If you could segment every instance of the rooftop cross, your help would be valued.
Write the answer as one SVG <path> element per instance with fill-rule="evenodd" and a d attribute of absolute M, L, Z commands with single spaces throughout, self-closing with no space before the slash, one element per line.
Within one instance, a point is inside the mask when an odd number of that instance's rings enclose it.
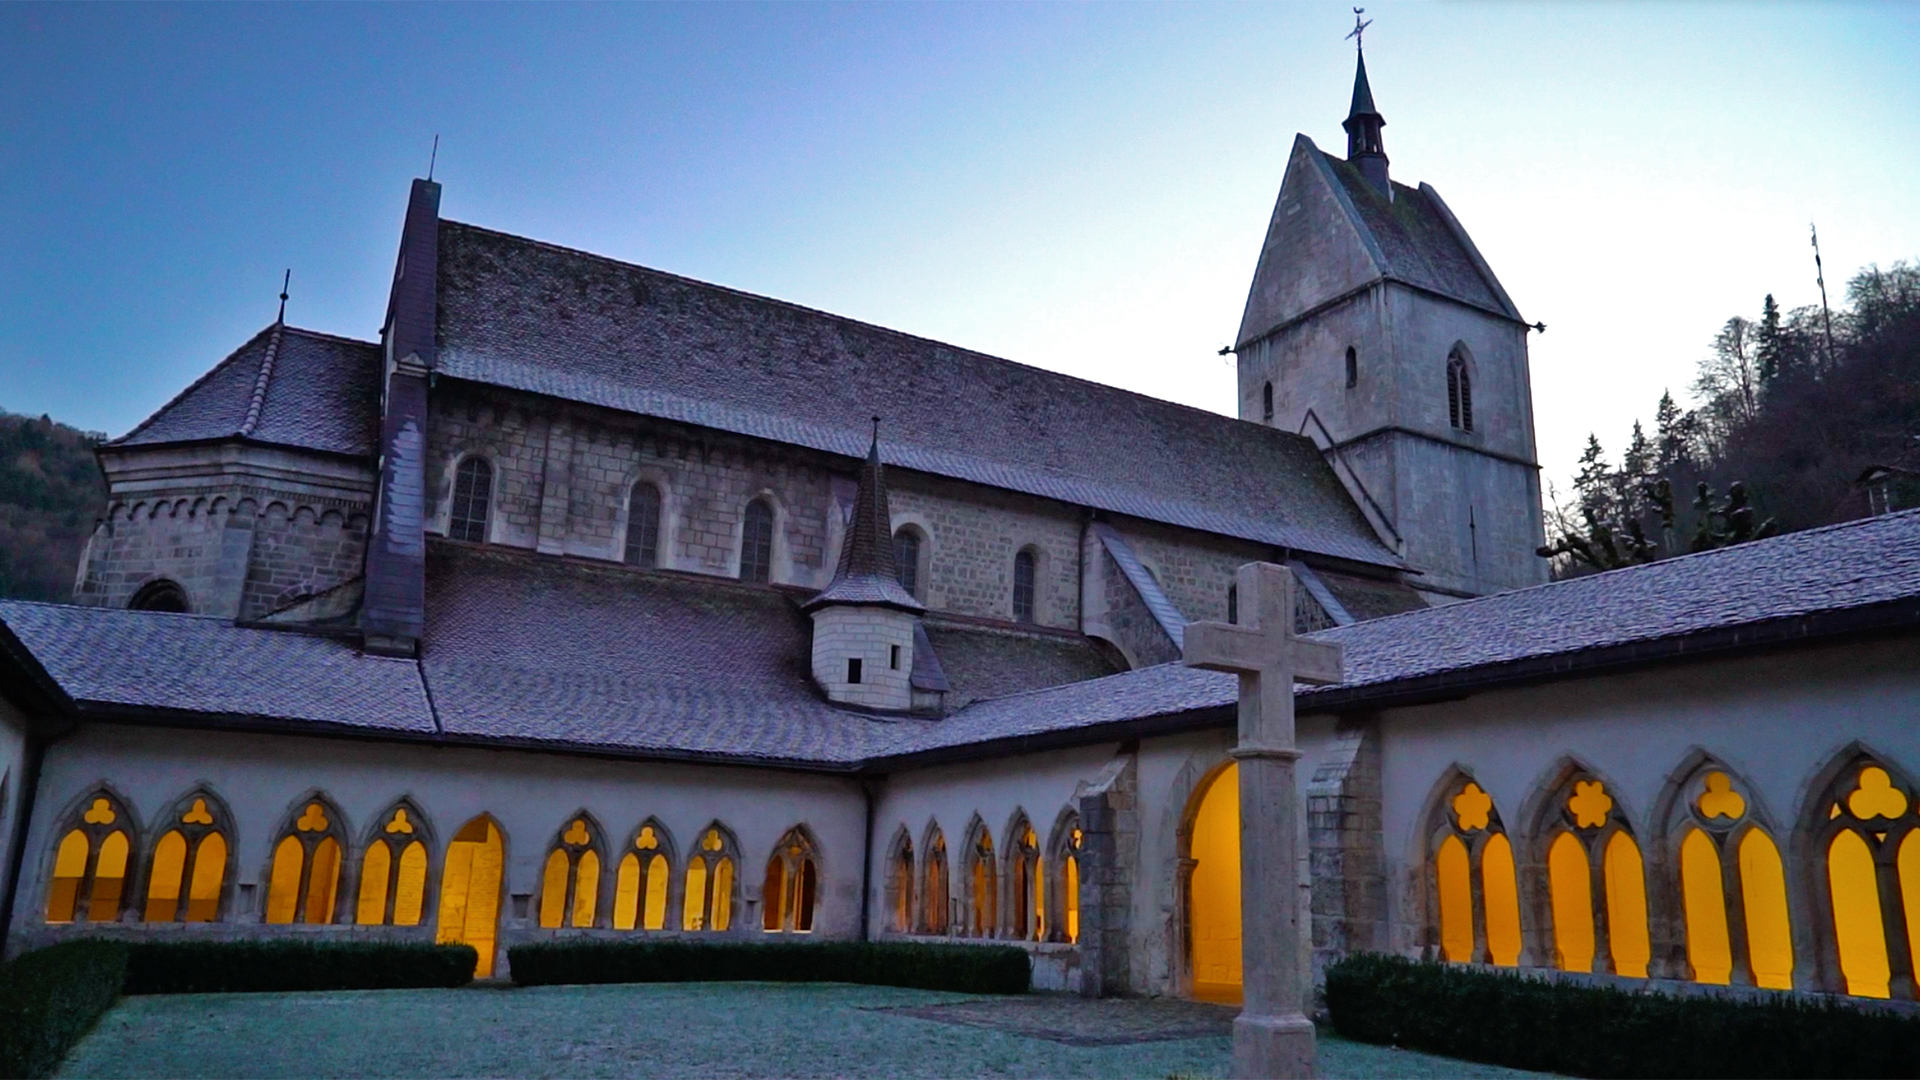
<path fill-rule="evenodd" d="M 1363 34 L 1365 29 L 1371 25 L 1372 20 L 1362 21 L 1361 16 L 1364 12 L 1364 8 L 1357 7 L 1352 9 L 1354 13 L 1356 22 L 1354 28 L 1345 38 L 1356 40 L 1356 49 L 1360 50 L 1363 46 Z"/>
<path fill-rule="evenodd" d="M 1264 562 L 1241 565 L 1235 579 L 1242 625 L 1196 622 L 1185 627 L 1183 662 L 1189 666 L 1236 673 L 1239 678 L 1238 740 L 1231 755 L 1237 760 L 1240 810 L 1243 1011 L 1233 1024 L 1233 1074 L 1238 1077 L 1308 1077 L 1315 1072 L 1314 1026 L 1302 1010 L 1308 982 L 1301 965 L 1301 892 L 1296 859 L 1298 799 L 1295 782 L 1294 682 L 1333 684 L 1341 680 L 1342 656 L 1339 645 L 1294 636 L 1294 578 L 1286 568 Z"/>

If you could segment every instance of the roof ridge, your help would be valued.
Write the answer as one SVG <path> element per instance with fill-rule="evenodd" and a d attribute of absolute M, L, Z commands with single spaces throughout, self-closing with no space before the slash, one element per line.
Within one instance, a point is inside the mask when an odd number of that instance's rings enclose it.
<path fill-rule="evenodd" d="M 738 297 L 769 304 L 844 324 L 964 353 L 977 358 L 1034 372 L 1046 377 L 1065 380 L 1084 386 L 1191 413 L 1209 420 L 1273 432 L 1288 439 L 1312 440 L 1296 433 L 1211 410 L 984 352 L 980 350 L 835 313 L 806 305 L 588 251 L 442 217 L 441 223 L 522 243 L 562 254 L 580 257 L 628 270 L 637 270 Z"/>
<path fill-rule="evenodd" d="M 337 334 L 300 327 L 289 324 L 283 324 L 286 331 L 298 335 L 315 339 L 357 345 L 374 348 L 380 347 L 380 342 L 371 340 L 360 339 Z"/>
<path fill-rule="evenodd" d="M 253 335 L 182 390 L 169 399 L 144 420 L 126 433 L 103 444 L 106 448 L 123 443 L 154 424 L 164 414 L 210 380 L 226 366 L 234 362 L 263 335 L 270 333 L 273 329 L 270 325 Z"/>
<path fill-rule="evenodd" d="M 1690 560 L 1714 557 L 1763 545 L 1771 545 L 1792 539 L 1862 527 L 1900 517 L 1920 517 L 1920 507 L 1804 529 L 1697 552 L 1687 552 L 1652 562 L 1614 568 L 1596 573 L 1473 597 L 1446 604 L 1412 610 L 1355 622 L 1352 626 L 1371 626 L 1397 619 L 1420 616 L 1436 611 L 1462 609 L 1519 595 L 1528 594 L 1677 564 Z M 1332 627 L 1312 634 L 1334 633 L 1347 627 Z"/>
<path fill-rule="evenodd" d="M 218 622 L 234 625 L 234 620 L 225 616 L 203 613 L 181 612 L 170 612 L 130 608 L 120 608 L 97 604 L 82 604 L 67 602 L 34 600 L 17 598 L 0 598 L 0 606 L 29 606 L 39 608 L 61 609 L 94 612 L 112 615 L 130 615 L 144 617 L 160 616 Z"/>
<path fill-rule="evenodd" d="M 258 423 L 284 332 L 284 323 L 276 323 L 272 329 L 255 382 L 245 417 L 237 433 L 242 437 L 250 437 Z"/>

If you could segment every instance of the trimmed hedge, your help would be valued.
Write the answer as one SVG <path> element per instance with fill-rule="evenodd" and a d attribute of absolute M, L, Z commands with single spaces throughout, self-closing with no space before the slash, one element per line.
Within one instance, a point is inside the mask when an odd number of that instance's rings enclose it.
<path fill-rule="evenodd" d="M 377 942 L 319 942 L 263 940 L 259 941 L 215 941 L 145 942 L 130 944 L 125 985 L 127 994 L 286 991 L 459 987 L 472 981 L 478 955 L 472 946 Z"/>
<path fill-rule="evenodd" d="M 1340 1036 L 1512 1067 L 1591 1077 L 1920 1077 L 1920 1017 L 1826 1001 L 1771 994 L 1767 1001 L 1626 991 L 1363 953 L 1344 959 L 1327 969 L 1325 1000 Z"/>
<path fill-rule="evenodd" d="M 508 950 L 512 977 L 520 985 L 713 981 L 838 982 L 989 994 L 1026 994 L 1030 985 L 1030 964 L 1026 952 L 1015 946 L 877 942 L 832 942 L 811 944 L 705 943 L 668 940 L 653 942 L 564 941 L 521 945 Z"/>
<path fill-rule="evenodd" d="M 65 1055 L 114 1003 L 120 994 L 128 966 L 128 950 L 123 944 L 91 940 L 68 942 L 24 954 L 0 968 L 0 1077 L 31 1078 L 50 1076 Z"/>

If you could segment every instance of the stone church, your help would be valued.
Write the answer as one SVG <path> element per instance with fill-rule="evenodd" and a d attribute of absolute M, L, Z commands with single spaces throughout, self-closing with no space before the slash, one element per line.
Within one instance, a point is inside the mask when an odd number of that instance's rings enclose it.
<path fill-rule="evenodd" d="M 1189 621 L 1238 620 L 1237 566 L 1283 563 L 1298 581 L 1295 629 L 1344 649 L 1342 682 L 1298 689 L 1304 959 L 1372 950 L 1640 985 L 1782 989 L 1913 1000 L 1920 924 L 1920 513 L 1899 513 L 1548 585 L 1524 320 L 1439 192 L 1394 181 L 1363 65 L 1339 157 L 1296 137 L 1236 338 L 1240 416 L 1219 416 L 732 289 L 442 218 L 438 183 L 414 181 L 378 341 L 270 324 L 99 455 L 111 500 L 84 553 L 71 605 L 0 601 L 0 918 L 9 954 L 78 935 L 470 941 L 484 977 L 506 975 L 507 946 L 554 937 L 1011 941 L 1031 953 L 1037 985 L 1097 995 L 1239 995 L 1241 910 L 1234 677 L 1178 664 Z"/>

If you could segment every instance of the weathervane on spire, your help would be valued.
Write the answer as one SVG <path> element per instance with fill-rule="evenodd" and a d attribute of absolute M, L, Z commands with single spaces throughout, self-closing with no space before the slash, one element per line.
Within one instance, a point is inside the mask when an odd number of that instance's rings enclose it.
<path fill-rule="evenodd" d="M 1372 20 L 1362 21 L 1361 17 L 1364 12 L 1364 8 L 1356 7 L 1352 9 L 1355 16 L 1356 24 L 1354 28 L 1346 37 L 1355 40 L 1357 52 L 1363 48 L 1363 34 L 1365 29 L 1371 25 Z"/>

